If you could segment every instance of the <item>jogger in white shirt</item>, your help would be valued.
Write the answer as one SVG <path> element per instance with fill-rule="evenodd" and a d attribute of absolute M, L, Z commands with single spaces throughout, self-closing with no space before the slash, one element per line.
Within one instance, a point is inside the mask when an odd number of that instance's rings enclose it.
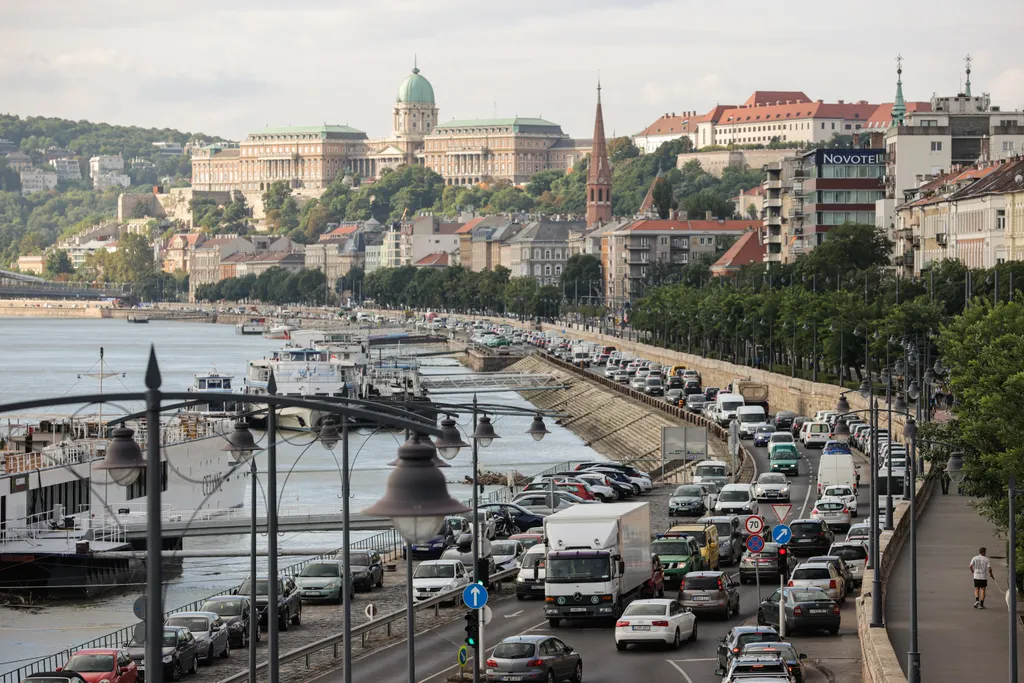
<path fill-rule="evenodd" d="M 979 554 L 970 561 L 969 568 L 972 574 L 974 580 L 975 594 L 975 601 L 974 608 L 986 609 L 984 603 L 986 595 L 987 581 L 989 577 L 994 578 L 992 571 L 990 560 L 986 556 L 986 548 L 982 546 L 979 550 Z"/>

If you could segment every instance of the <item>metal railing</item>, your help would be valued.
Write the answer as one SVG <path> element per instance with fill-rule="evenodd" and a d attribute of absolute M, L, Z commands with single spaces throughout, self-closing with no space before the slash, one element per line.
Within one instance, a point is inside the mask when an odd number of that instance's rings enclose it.
<path fill-rule="evenodd" d="M 54 670 L 65 665 L 74 652 L 82 649 L 123 647 L 134 635 L 136 626 L 132 625 L 65 649 L 0 675 L 0 683 L 18 683 L 30 674 Z M 404 542 L 399 533 L 391 529 L 352 543 L 349 547 L 354 550 L 367 549 L 375 549 L 385 555 L 395 552 Z M 326 559 L 333 559 L 340 549 L 293 564 L 281 569 L 280 574 L 286 576 L 295 576 L 310 562 Z M 227 591 L 223 590 L 164 613 L 164 618 L 179 612 L 195 611 L 208 600 Z"/>
<path fill-rule="evenodd" d="M 332 658 L 339 659 L 339 646 L 343 644 L 344 638 L 342 634 L 336 634 L 280 655 L 277 662 L 282 665 L 305 658 L 305 666 L 309 669 L 311 656 L 329 648 L 333 649 Z M 403 608 L 379 617 L 371 621 L 353 628 L 352 633 L 353 638 L 358 637 L 365 643 L 366 637 L 374 631 L 385 629 L 390 637 L 392 630 L 391 623 L 407 618 L 408 608 Z M 465 586 L 461 586 L 413 604 L 413 613 L 433 607 L 437 613 L 442 602 L 453 601 L 458 605 Z M 250 672 L 245 670 L 223 679 L 217 683 L 245 683 L 249 678 Z M 518 572 L 518 567 L 491 574 L 490 580 L 497 581 L 513 578 Z M 256 665 L 256 673 L 259 674 L 267 669 L 268 662 L 265 660 Z"/>

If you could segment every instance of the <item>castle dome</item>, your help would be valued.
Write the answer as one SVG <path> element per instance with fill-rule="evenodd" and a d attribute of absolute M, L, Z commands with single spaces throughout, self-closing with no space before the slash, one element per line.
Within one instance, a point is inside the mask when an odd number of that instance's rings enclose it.
<path fill-rule="evenodd" d="M 415 103 L 434 104 L 434 94 L 432 86 L 428 80 L 420 74 L 419 69 L 414 67 L 411 74 L 407 76 L 398 89 L 396 100 L 399 103 Z"/>

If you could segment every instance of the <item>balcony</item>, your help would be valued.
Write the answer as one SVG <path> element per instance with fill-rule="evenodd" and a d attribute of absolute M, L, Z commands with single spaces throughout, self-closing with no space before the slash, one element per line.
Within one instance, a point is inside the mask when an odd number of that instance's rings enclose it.
<path fill-rule="evenodd" d="M 948 245 L 948 237 L 947 233 L 937 233 L 935 236 L 936 243 L 940 246 L 945 247 Z"/>
<path fill-rule="evenodd" d="M 629 250 L 641 250 L 646 251 L 650 249 L 650 244 L 642 244 L 638 242 L 633 242 L 631 241 L 626 243 L 625 248 Z"/>
<path fill-rule="evenodd" d="M 795 194 L 803 194 L 803 184 L 802 180 L 794 180 L 792 187 L 792 192 Z"/>
<path fill-rule="evenodd" d="M 912 237 L 911 241 L 911 245 L 913 249 L 920 249 L 921 247 L 921 241 L 920 237 Z"/>
<path fill-rule="evenodd" d="M 802 236 L 804 233 L 804 229 L 801 227 L 794 227 L 791 229 L 791 233 L 796 236 Z"/>
<path fill-rule="evenodd" d="M 905 239 L 909 239 L 913 238 L 913 228 L 905 228 L 897 231 L 897 235 Z"/>
<path fill-rule="evenodd" d="M 804 211 L 802 206 L 793 206 L 790 210 L 790 218 L 793 220 L 802 220 L 805 215 Z"/>
<path fill-rule="evenodd" d="M 765 201 L 767 207 L 772 208 L 781 208 L 782 204 L 782 198 L 767 198 Z"/>
<path fill-rule="evenodd" d="M 781 226 L 782 222 L 781 216 L 777 214 L 768 214 L 764 219 L 765 224 L 769 226 Z"/>
<path fill-rule="evenodd" d="M 630 254 L 628 258 L 625 261 L 628 265 L 632 266 L 649 265 L 651 262 L 649 258 L 641 258 L 641 255 L 637 254 Z"/>
<path fill-rule="evenodd" d="M 672 241 L 670 244 L 670 249 L 675 250 L 689 250 L 689 246 L 688 241 Z"/>
<path fill-rule="evenodd" d="M 766 180 L 766 185 L 768 190 L 782 190 L 782 180 L 775 178 L 770 178 Z"/>
<path fill-rule="evenodd" d="M 801 167 L 796 167 L 793 172 L 793 178 L 798 179 L 802 179 L 806 177 L 804 169 Z"/>

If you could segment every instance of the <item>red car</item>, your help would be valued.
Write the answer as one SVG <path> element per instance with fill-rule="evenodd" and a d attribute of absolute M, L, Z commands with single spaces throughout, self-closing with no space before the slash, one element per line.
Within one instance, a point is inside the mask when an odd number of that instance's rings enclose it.
<path fill-rule="evenodd" d="M 79 674 L 89 683 L 137 683 L 138 675 L 137 666 L 126 650 L 113 648 L 95 648 L 79 650 L 72 656 L 61 670 L 73 671 Z"/>

